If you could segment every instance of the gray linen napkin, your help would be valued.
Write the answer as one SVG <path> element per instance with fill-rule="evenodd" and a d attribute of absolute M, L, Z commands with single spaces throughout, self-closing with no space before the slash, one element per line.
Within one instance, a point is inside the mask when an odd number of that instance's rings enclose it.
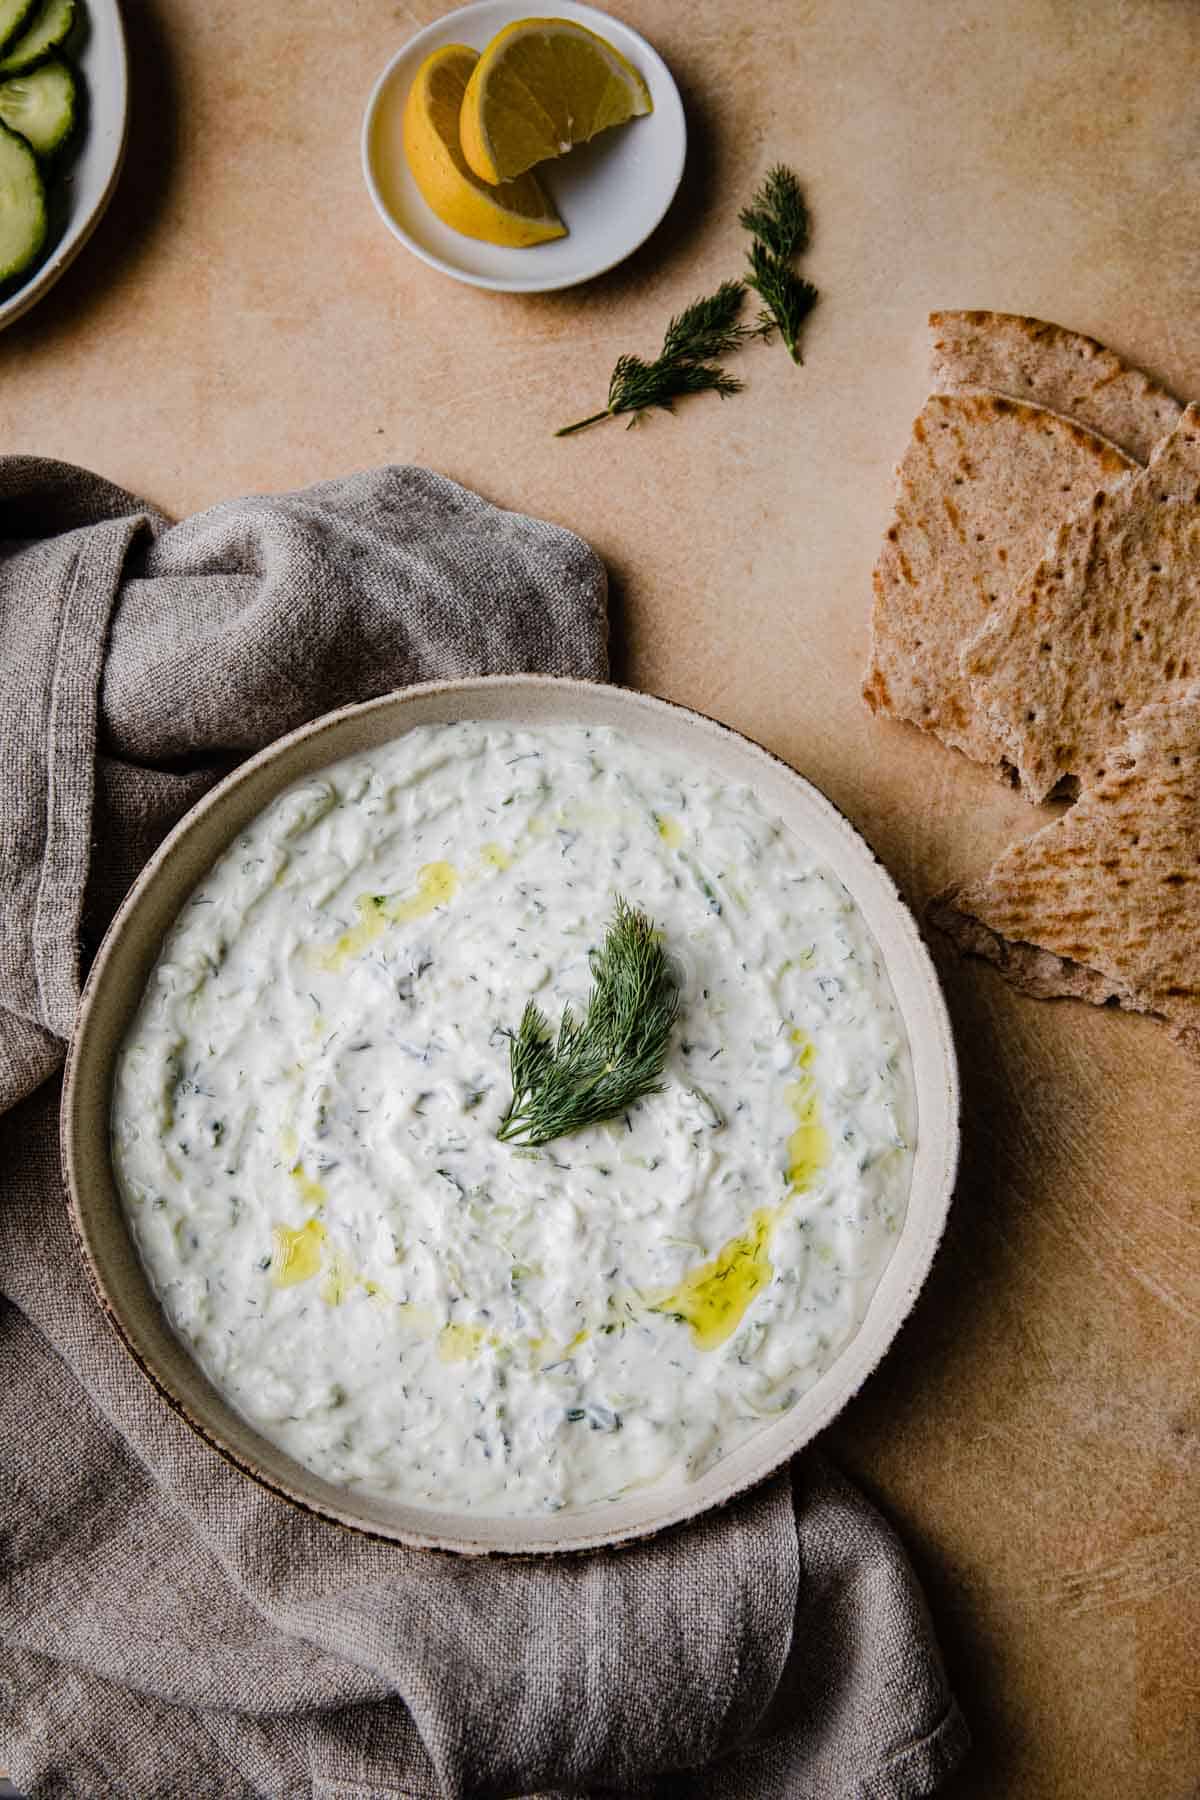
<path fill-rule="evenodd" d="M 964 1753 L 966 1737 L 912 1573 L 885 1522 L 815 1457 L 685 1530 L 608 1555 L 545 1562 L 459 1559 L 361 1540 L 258 1489 L 197 1440 L 134 1368 L 93 1301 L 67 1227 L 57 1151 L 58 1074 L 78 997 L 80 965 L 138 867 L 177 818 L 240 757 L 327 708 L 428 677 L 531 669 L 603 680 L 606 672 L 605 576 L 592 551 L 570 533 L 493 507 L 429 471 L 389 467 L 287 496 L 239 500 L 177 525 L 99 478 L 57 463 L 0 458 L 0 1354 L 0 1762 L 28 1795 L 179 1797 L 563 1795 L 895 1797 L 931 1794 Z"/>

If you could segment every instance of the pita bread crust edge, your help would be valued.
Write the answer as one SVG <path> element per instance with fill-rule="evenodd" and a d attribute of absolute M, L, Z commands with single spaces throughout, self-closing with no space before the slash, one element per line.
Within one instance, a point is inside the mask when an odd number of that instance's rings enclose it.
<path fill-rule="evenodd" d="M 934 311 L 928 318 L 934 337 L 930 366 L 935 391 L 949 392 L 981 388 L 1040 405 L 1060 413 L 1115 444 L 1138 462 L 1147 463 L 1157 443 L 1174 427 L 1183 409 L 1181 402 L 1151 376 L 1092 338 L 1045 320 L 990 311 Z"/>

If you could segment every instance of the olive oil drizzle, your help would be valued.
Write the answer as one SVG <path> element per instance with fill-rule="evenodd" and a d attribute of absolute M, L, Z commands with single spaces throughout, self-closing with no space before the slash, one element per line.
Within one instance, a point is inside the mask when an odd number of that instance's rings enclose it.
<path fill-rule="evenodd" d="M 319 967 L 333 971 L 340 970 L 348 958 L 358 955 L 378 939 L 389 924 L 408 923 L 427 916 L 453 899 L 459 887 L 458 875 L 453 865 L 444 860 L 425 865 L 418 871 L 417 892 L 407 897 L 383 895 L 360 895 L 356 903 L 360 922 L 341 935 L 331 947 L 313 952 L 314 960 Z"/>
<path fill-rule="evenodd" d="M 808 1191 L 829 1161 L 829 1138 L 820 1117 L 820 1102 L 813 1069 L 815 1046 L 805 1032 L 794 1027 L 791 1038 L 797 1048 L 796 1079 L 787 1089 L 787 1098 L 797 1123 L 787 1142 L 788 1198 L 778 1207 L 756 1209 L 745 1232 L 727 1241 L 713 1258 L 689 1272 L 675 1289 L 658 1296 L 649 1309 L 688 1324 L 697 1349 L 716 1349 L 736 1332 L 754 1299 L 770 1282 L 775 1271 L 768 1254 L 773 1231 L 792 1199 Z"/>

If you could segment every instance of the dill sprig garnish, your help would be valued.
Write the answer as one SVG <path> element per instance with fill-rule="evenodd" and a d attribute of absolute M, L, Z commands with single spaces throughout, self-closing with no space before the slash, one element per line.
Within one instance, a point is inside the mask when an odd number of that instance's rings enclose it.
<path fill-rule="evenodd" d="M 785 165 L 778 164 L 771 168 L 749 206 L 740 212 L 739 221 L 744 229 L 762 242 L 771 254 L 781 260 L 788 260 L 808 248 L 810 229 L 810 217 L 798 179 Z"/>
<path fill-rule="evenodd" d="M 723 281 L 714 294 L 693 303 L 671 319 L 665 332 L 660 360 L 701 361 L 731 353 L 752 333 L 738 320 L 746 289 L 740 281 Z"/>
<path fill-rule="evenodd" d="M 746 292 L 741 281 L 724 281 L 715 293 L 691 304 L 669 321 L 659 356 L 651 361 L 627 353 L 619 358 L 612 373 L 605 409 L 556 431 L 555 436 L 566 436 L 617 415 L 629 413 L 631 426 L 642 412 L 654 407 L 672 413 L 677 399 L 709 390 L 723 398 L 741 391 L 743 384 L 711 360 L 732 353 L 754 332 L 738 320 Z"/>
<path fill-rule="evenodd" d="M 533 1148 L 584 1127 L 617 1117 L 637 1100 L 659 1090 L 670 1033 L 676 1019 L 679 995 L 661 940 L 648 916 L 619 897 L 603 945 L 591 954 L 592 986 L 582 1020 L 565 1007 L 555 1042 L 546 1016 L 532 1000 L 526 1004 L 518 1030 L 510 1035 L 510 1071 L 513 1094 L 496 1136 Z"/>
<path fill-rule="evenodd" d="M 748 253 L 749 271 L 744 281 L 763 301 L 757 332 L 767 338 L 777 329 L 793 361 L 801 362 L 800 341 L 801 330 L 819 295 L 815 287 L 795 271 L 791 260 L 809 245 L 810 219 L 797 176 L 783 164 L 773 166 L 751 202 L 739 215 L 740 224 L 753 236 Z"/>
<path fill-rule="evenodd" d="M 801 364 L 800 337 L 803 325 L 818 300 L 818 290 L 788 264 L 780 261 L 756 239 L 749 252 L 750 272 L 746 283 L 757 292 L 764 303 L 759 315 L 759 333 L 766 339 L 778 328 L 783 341 L 794 361 Z"/>
<path fill-rule="evenodd" d="M 729 374 L 717 361 L 737 350 L 751 337 L 769 337 L 777 330 L 794 361 L 801 362 L 800 339 L 804 323 L 819 297 L 816 288 L 796 271 L 792 260 L 809 246 L 810 218 L 798 177 L 779 163 L 771 168 L 749 205 L 738 214 L 741 225 L 751 234 L 747 273 L 742 281 L 724 280 L 714 294 L 698 300 L 670 320 L 659 355 L 651 361 L 628 353 L 618 358 L 612 373 L 605 408 L 556 431 L 559 438 L 625 413 L 630 427 L 650 408 L 673 412 L 677 400 L 696 393 L 715 392 L 722 398 L 741 392 L 744 383 Z M 740 316 L 747 288 L 754 290 L 762 303 L 755 326 L 746 326 Z"/>

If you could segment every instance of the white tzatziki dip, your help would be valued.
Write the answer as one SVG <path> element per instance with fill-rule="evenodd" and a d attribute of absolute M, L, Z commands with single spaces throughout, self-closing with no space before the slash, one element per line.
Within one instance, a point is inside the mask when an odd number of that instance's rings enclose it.
<path fill-rule="evenodd" d="M 112 1141 L 119 1188 L 142 1259 L 171 1325 L 218 1390 L 265 1436 L 326 1480 L 409 1503 L 511 1516 L 611 1500 L 639 1486 L 692 1479 L 812 1387 L 857 1331 L 905 1219 L 916 1107 L 906 1035 L 874 941 L 847 890 L 744 788 L 606 729 L 468 723 L 418 730 L 291 787 L 263 811 L 214 866 L 171 928 L 117 1061 Z M 496 1139 L 509 1099 L 509 1035 L 533 997 L 556 1029 L 564 1006 L 583 1012 L 591 982 L 589 955 L 603 940 L 618 894 L 654 920 L 682 990 L 661 1087 L 620 1117 L 529 1150 Z"/>

